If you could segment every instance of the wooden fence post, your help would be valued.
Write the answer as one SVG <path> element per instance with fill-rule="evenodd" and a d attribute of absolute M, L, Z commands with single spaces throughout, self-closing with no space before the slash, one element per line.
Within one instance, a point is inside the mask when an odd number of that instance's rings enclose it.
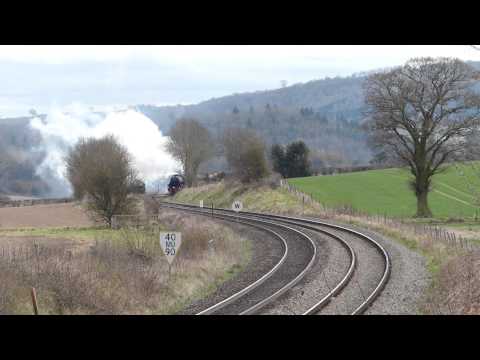
<path fill-rule="evenodd" d="M 37 315 L 38 315 L 38 309 L 36 293 L 34 286 L 33 288 L 32 286 L 31 291 L 31 297 L 33 306 L 34 314 Z"/>

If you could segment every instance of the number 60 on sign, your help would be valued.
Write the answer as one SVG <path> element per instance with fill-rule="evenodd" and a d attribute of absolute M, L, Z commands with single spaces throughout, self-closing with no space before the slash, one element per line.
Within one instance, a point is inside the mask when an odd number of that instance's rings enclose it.
<path fill-rule="evenodd" d="M 181 232 L 160 232 L 160 245 L 170 265 L 172 263 L 176 255 L 181 244 Z"/>

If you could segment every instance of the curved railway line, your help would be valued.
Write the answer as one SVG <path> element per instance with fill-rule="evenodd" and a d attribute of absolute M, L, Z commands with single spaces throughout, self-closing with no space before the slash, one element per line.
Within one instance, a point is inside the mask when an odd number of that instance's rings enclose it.
<path fill-rule="evenodd" d="M 301 280 L 306 275 L 316 259 L 317 249 L 311 238 L 302 232 L 291 227 L 262 219 L 254 219 L 246 217 L 239 217 L 227 214 L 214 214 L 214 218 L 235 222 L 254 227 L 270 234 L 280 241 L 284 250 L 283 255 L 276 265 L 259 279 L 236 293 L 200 312 L 199 315 L 208 314 L 238 314 L 243 315 L 254 314 L 289 290 Z M 211 216 L 213 214 L 198 210 L 181 208 L 171 205 L 161 204 L 164 206 L 205 215 Z"/>
<path fill-rule="evenodd" d="M 317 244 L 306 232 L 318 234 L 340 244 L 348 258 L 345 269 L 334 271 L 343 271 L 342 276 L 334 285 L 321 295 L 321 291 L 313 301 L 309 300 L 308 310 L 302 310 L 302 315 L 320 314 L 342 297 L 352 304 L 353 308 L 343 313 L 353 315 L 362 314 L 370 307 L 388 282 L 391 269 L 390 257 L 384 247 L 371 237 L 360 232 L 341 226 L 315 220 L 271 214 L 244 211 L 237 213 L 229 209 L 213 208 L 202 208 L 192 205 L 159 201 L 160 206 L 251 226 L 261 230 L 276 238 L 283 248 L 283 255 L 275 265 L 259 279 L 230 296 L 197 314 L 256 314 L 268 305 L 275 305 L 275 301 L 304 279 L 308 275 L 312 276 L 311 269 L 317 257 Z M 358 279 L 364 279 L 364 290 L 367 294 L 362 291 Z M 353 291 L 357 292 L 360 287 L 361 297 L 352 296 Z M 372 271 L 372 263 L 376 269 Z"/>

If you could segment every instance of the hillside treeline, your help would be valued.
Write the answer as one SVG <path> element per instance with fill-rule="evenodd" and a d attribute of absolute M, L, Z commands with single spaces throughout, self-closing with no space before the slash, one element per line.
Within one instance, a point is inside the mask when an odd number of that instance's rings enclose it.
<path fill-rule="evenodd" d="M 229 112 L 223 113 L 204 114 L 196 112 L 184 112 L 185 116 L 197 119 L 204 126 L 208 129 L 215 138 L 220 138 L 226 129 L 234 127 L 253 130 L 264 139 L 268 146 L 275 144 L 287 144 L 294 141 L 301 140 L 305 142 L 311 150 L 311 156 L 314 167 L 364 165 L 370 161 L 371 155 L 366 143 L 365 133 L 361 129 L 361 122 L 350 119 L 341 113 L 336 115 L 327 116 L 311 108 L 282 108 L 274 104 L 266 104 L 260 108 L 251 107 L 244 109 L 235 105 Z M 160 128 L 168 134 L 168 129 L 162 129 L 163 122 L 146 110 L 146 115 L 154 119 Z M 174 123 L 179 119 L 172 115 L 168 121 Z"/>
<path fill-rule="evenodd" d="M 312 165 L 316 167 L 331 166 L 347 166 L 368 164 L 372 156 L 366 144 L 365 134 L 360 129 L 363 105 L 362 94 L 362 76 L 351 77 L 318 80 L 274 90 L 232 95 L 203 102 L 196 105 L 159 107 L 144 105 L 137 106 L 137 109 L 152 119 L 164 133 L 168 132 L 177 119 L 186 117 L 198 119 L 214 136 L 220 137 L 226 128 L 237 127 L 253 130 L 264 139 L 268 146 L 278 143 L 283 145 L 298 140 L 304 141 L 311 150 Z M 221 160 L 217 159 L 217 167 Z"/>

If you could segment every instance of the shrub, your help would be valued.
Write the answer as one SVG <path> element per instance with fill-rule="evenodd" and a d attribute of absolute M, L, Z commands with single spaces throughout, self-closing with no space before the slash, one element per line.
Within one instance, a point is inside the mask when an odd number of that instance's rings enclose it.
<path fill-rule="evenodd" d="M 112 136 L 106 136 L 100 139 L 91 138 L 87 139 L 80 139 L 77 143 L 69 152 L 65 159 L 67 167 L 67 177 L 73 188 L 75 198 L 80 199 L 86 196 L 88 200 L 87 207 L 91 214 L 111 225 L 113 215 L 120 214 L 133 214 L 137 212 L 137 199 L 129 194 L 131 190 L 139 181 L 132 163 L 132 158 L 127 149 Z"/>

